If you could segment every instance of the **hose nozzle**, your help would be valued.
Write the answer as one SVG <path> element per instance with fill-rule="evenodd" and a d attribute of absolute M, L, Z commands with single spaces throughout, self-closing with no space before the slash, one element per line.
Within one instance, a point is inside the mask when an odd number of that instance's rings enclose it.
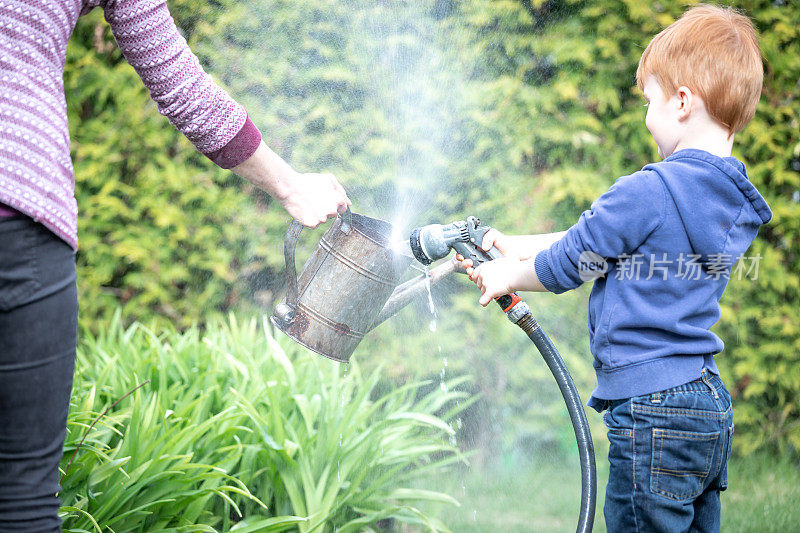
<path fill-rule="evenodd" d="M 454 222 L 446 225 L 436 224 L 427 225 L 414 229 L 411 234 L 409 241 L 411 252 L 420 263 L 428 265 L 437 260 L 446 257 L 458 243 L 470 243 L 476 246 L 480 246 L 483 237 L 490 228 L 486 226 L 481 226 L 480 220 L 473 216 L 469 216 L 466 220 Z"/>

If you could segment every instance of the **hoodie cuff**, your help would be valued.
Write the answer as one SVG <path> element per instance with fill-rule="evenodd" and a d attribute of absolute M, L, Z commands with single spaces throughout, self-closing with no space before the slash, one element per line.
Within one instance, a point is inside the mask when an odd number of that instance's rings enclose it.
<path fill-rule="evenodd" d="M 204 153 L 211 161 L 224 169 L 230 169 L 242 163 L 248 159 L 253 155 L 260 144 L 262 139 L 261 133 L 252 121 L 248 115 L 244 124 L 240 130 L 228 143 L 218 150 L 208 153 Z"/>
<path fill-rule="evenodd" d="M 548 250 L 542 250 L 536 255 L 534 263 L 534 269 L 539 280 L 546 289 L 551 292 L 557 294 L 564 292 L 566 289 L 562 288 L 556 281 L 555 277 L 547 257 Z"/>

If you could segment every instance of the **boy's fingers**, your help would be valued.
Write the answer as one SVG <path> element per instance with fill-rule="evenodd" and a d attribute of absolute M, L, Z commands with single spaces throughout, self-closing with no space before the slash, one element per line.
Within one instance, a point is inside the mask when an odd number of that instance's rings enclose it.
<path fill-rule="evenodd" d="M 484 236 L 483 240 L 481 244 L 481 248 L 485 251 L 487 251 L 491 249 L 500 233 L 499 231 L 494 229 L 490 229 Z"/>
<path fill-rule="evenodd" d="M 455 256 L 457 261 L 464 261 L 464 257 L 460 254 L 456 254 L 456 256 Z"/>
<path fill-rule="evenodd" d="M 485 292 L 480 298 L 478 303 L 484 307 L 486 307 L 491 300 L 491 299 Z"/>

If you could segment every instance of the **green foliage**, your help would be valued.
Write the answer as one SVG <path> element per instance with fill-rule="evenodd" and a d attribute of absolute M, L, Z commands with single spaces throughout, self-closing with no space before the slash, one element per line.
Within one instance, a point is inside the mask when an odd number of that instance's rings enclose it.
<path fill-rule="evenodd" d="M 443 506 L 431 512 L 442 518 L 453 530 L 465 533 L 482 533 L 488 531 L 502 531 L 506 533 L 527 533 L 531 532 L 570 533 L 575 531 L 580 499 L 579 475 L 577 462 L 561 461 L 552 456 L 543 455 L 510 464 L 497 463 L 486 469 L 473 469 L 461 475 L 431 480 L 431 485 L 438 490 L 459 494 L 462 507 L 456 508 Z M 766 453 L 756 453 L 732 458 L 728 464 L 728 489 L 721 493 L 722 517 L 721 531 L 740 533 L 782 533 L 795 530 L 800 518 L 800 470 L 797 459 Z M 606 529 L 602 514 L 609 465 L 608 461 L 598 461 L 598 498 L 593 533 L 605 533 Z"/>
<path fill-rule="evenodd" d="M 335 172 L 348 189 L 357 211 L 390 220 L 403 230 L 420 223 L 458 219 L 472 213 L 508 233 L 534 233 L 566 229 L 616 179 L 658 158 L 633 81 L 639 56 L 650 38 L 683 12 L 683 4 L 629 0 L 510 0 L 358 2 L 351 0 L 260 0 L 256 2 L 173 0 L 169 6 L 202 64 L 245 106 L 271 146 L 299 170 Z M 281 243 L 287 220 L 284 213 L 269 199 L 208 162 L 158 115 L 132 69 L 125 65 L 97 11 L 80 21 L 70 46 L 65 77 L 80 211 L 80 286 L 83 317 L 91 321 L 108 315 L 119 304 L 130 319 L 163 316 L 182 327 L 226 309 L 270 309 L 282 291 Z M 745 453 L 762 446 L 796 450 L 799 443 L 800 329 L 796 316 L 800 290 L 800 134 L 797 80 L 800 75 L 800 9 L 792 2 L 743 0 L 732 3 L 752 16 L 760 32 L 767 73 L 764 94 L 753 123 L 736 139 L 735 154 L 747 163 L 750 176 L 775 211 L 775 220 L 764 229 L 748 255 L 761 254 L 758 280 L 732 280 L 723 301 L 723 315 L 716 329 L 727 345 L 718 360 L 736 403 L 737 447 Z M 408 334 L 428 327 L 424 306 L 380 327 L 356 354 L 366 368 L 381 361 L 398 384 L 417 376 L 475 374 L 474 390 L 483 397 L 464 414 L 465 446 L 480 445 L 486 454 L 513 451 L 518 444 L 567 445 L 573 438 L 559 397 L 544 366 L 524 339 L 494 310 L 480 310 L 467 283 L 450 282 L 434 294 L 439 313 L 437 334 Z M 585 323 L 587 289 L 569 295 L 530 297 L 537 318 L 553 336 L 585 398 L 594 384 Z M 314 232 L 303 236 L 297 255 L 305 258 L 316 241 Z M 598 436 L 604 430 L 598 417 L 588 414 Z"/>
<path fill-rule="evenodd" d="M 193 327 L 183 333 L 168 328 L 160 334 L 137 323 L 123 329 L 119 313 L 96 337 L 85 331 L 80 348 L 62 470 L 62 513 L 65 531 L 260 531 L 371 531 L 381 519 L 422 525 L 433 531 L 448 529 L 415 506 L 422 501 L 458 504 L 447 494 L 415 489 L 419 478 L 435 475 L 463 458 L 448 439 L 456 433 L 449 423 L 460 410 L 453 402 L 468 404 L 465 392 L 420 391 L 426 383 L 414 383 L 379 393 L 380 372 L 363 375 L 355 365 L 348 370 L 286 342 L 280 344 L 252 320 L 242 325 L 232 318 L 228 323 L 213 323 L 203 332 Z M 91 429 L 92 423 L 109 405 L 114 407 Z M 141 383 L 147 383 L 114 406 L 115 402 Z M 69 463 L 84 434 L 88 436 Z M 451 389 L 462 383 L 452 380 Z"/>

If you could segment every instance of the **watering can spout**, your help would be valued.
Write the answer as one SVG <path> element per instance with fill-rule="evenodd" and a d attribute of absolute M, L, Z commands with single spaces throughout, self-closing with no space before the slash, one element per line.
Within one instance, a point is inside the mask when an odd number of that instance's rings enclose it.
<path fill-rule="evenodd" d="M 434 285 L 459 269 L 459 262 L 454 258 L 404 283 L 396 288 L 391 295 L 382 309 L 369 328 L 369 332 L 389 318 L 395 315 L 401 309 L 427 292 L 428 288 Z"/>

